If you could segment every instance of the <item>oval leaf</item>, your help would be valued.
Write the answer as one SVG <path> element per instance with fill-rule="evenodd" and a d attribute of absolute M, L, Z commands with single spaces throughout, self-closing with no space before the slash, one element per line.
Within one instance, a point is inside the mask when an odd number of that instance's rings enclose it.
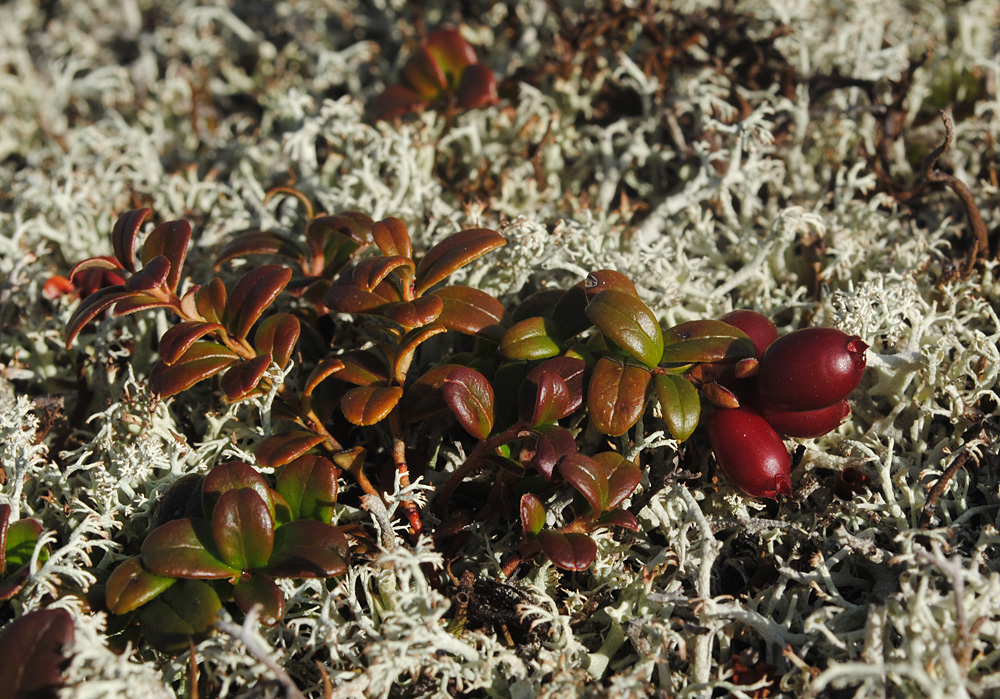
<path fill-rule="evenodd" d="M 591 422 L 598 431 L 611 436 L 620 436 L 633 426 L 639 418 L 645 406 L 647 390 L 651 379 L 650 371 L 642 367 L 624 364 L 608 357 L 602 357 L 598 362 L 591 377 L 588 387 L 587 404 Z"/>
<path fill-rule="evenodd" d="M 265 467 L 277 467 L 288 463 L 307 452 L 324 441 L 323 437 L 312 432 L 297 430 L 286 433 L 272 436 L 264 440 L 257 448 L 256 455 L 258 462 Z"/>
<path fill-rule="evenodd" d="M 440 289 L 431 294 L 443 300 L 443 309 L 436 320 L 450 330 L 483 338 L 495 343 L 499 343 L 505 331 L 506 310 L 501 302 L 488 293 L 466 286 L 452 285 Z"/>
<path fill-rule="evenodd" d="M 212 586 L 199 580 L 181 580 L 145 607 L 140 615 L 140 624 L 144 638 L 156 649 L 166 653 L 178 653 L 189 648 L 189 639 L 198 640 L 212 628 L 222 605 Z"/>
<path fill-rule="evenodd" d="M 161 361 L 168 365 L 172 365 L 198 340 L 210 333 L 225 330 L 221 324 L 212 322 L 183 322 L 167 330 L 160 339 L 158 349 Z"/>
<path fill-rule="evenodd" d="M 639 298 L 626 292 L 615 289 L 608 289 L 596 295 L 586 308 L 586 315 L 607 339 L 611 341 L 648 367 L 653 368 L 660 362 L 664 345 L 663 335 L 655 315 Z"/>
<path fill-rule="evenodd" d="M 419 297 L 427 290 L 473 260 L 507 243 L 498 232 L 488 229 L 468 229 L 450 236 L 430 249 L 420 262 L 416 272 L 416 293 Z"/>
<path fill-rule="evenodd" d="M 163 223 L 154 228 L 143 244 L 142 261 L 145 270 L 151 260 L 160 255 L 165 256 L 169 262 L 170 268 L 169 275 L 166 280 L 167 289 L 175 294 L 180 281 L 192 231 L 190 223 L 185 220 L 178 220 Z"/>
<path fill-rule="evenodd" d="M 223 346 L 212 342 L 194 342 L 173 365 L 169 366 L 161 362 L 155 365 L 149 376 L 150 386 L 155 393 L 164 398 L 174 395 L 224 370 L 240 359 L 237 354 Z"/>
<path fill-rule="evenodd" d="M 535 436 L 533 444 L 529 447 L 522 449 L 520 456 L 521 460 L 527 462 L 539 471 L 546 479 L 551 480 L 557 464 L 561 459 L 569 455 L 577 453 L 577 445 L 572 433 L 565 428 L 551 423 L 534 427 L 519 434 L 520 437 Z"/>
<path fill-rule="evenodd" d="M 348 543 L 343 533 L 335 527 L 313 520 L 295 520 L 279 527 L 275 532 L 274 550 L 265 572 L 275 577 L 302 578 L 325 578 L 343 574 L 347 569 L 346 557 L 348 549 Z"/>
<path fill-rule="evenodd" d="M 74 340 L 86 325 L 104 310 L 119 301 L 133 293 L 125 290 L 123 286 L 116 285 L 100 289 L 82 300 L 71 317 L 64 333 L 67 348 L 71 347 Z"/>
<path fill-rule="evenodd" d="M 594 516 L 600 516 L 609 493 L 608 478 L 601 465 L 593 459 L 582 454 L 577 453 L 566 456 L 560 460 L 557 466 L 558 471 L 576 490 L 582 494 L 590 506 Z"/>
<path fill-rule="evenodd" d="M 179 519 L 170 521 L 154 530 L 147 536 L 142 545 L 142 566 L 155 575 L 178 578 L 207 579 L 232 578 L 240 572 L 220 559 L 213 542 L 211 523 L 203 520 Z"/>
<path fill-rule="evenodd" d="M 530 493 L 526 493 L 521 497 L 520 506 L 520 512 L 522 527 L 526 534 L 536 535 L 543 529 L 545 522 L 545 512 L 544 507 L 539 499 L 534 495 Z"/>
<path fill-rule="evenodd" d="M 226 319 L 225 311 L 227 304 L 227 289 L 220 278 L 215 277 L 206 284 L 198 288 L 195 294 L 195 304 L 198 312 L 205 321 L 221 323 Z"/>
<path fill-rule="evenodd" d="M 260 317 L 264 311 L 277 297 L 291 279 L 292 272 L 289 268 L 279 265 L 263 265 L 248 272 L 238 281 L 227 301 L 226 308 L 229 329 L 235 337 L 241 339 L 245 338 L 254 324 Z"/>
<path fill-rule="evenodd" d="M 277 476 L 277 489 L 287 502 L 292 513 L 293 519 L 311 519 L 329 524 L 332 519 L 333 507 L 337 498 L 337 470 L 331 461 L 321 456 L 312 455 L 299 458 L 285 466 Z"/>
<path fill-rule="evenodd" d="M 285 601 L 283 595 L 271 577 L 263 574 L 258 573 L 253 575 L 246 581 L 242 580 L 234 586 L 233 593 L 234 599 L 242 611 L 246 614 L 256 605 L 261 605 L 260 619 L 265 625 L 274 626 L 284 615 Z"/>
<path fill-rule="evenodd" d="M 300 334 L 300 324 L 298 318 L 292 314 L 283 312 L 271 315 L 259 324 L 254 341 L 254 347 L 259 354 L 269 354 L 273 360 L 279 367 L 284 368 L 289 362 L 292 352 Z"/>
<path fill-rule="evenodd" d="M 698 392 L 691 382 L 682 376 L 674 374 L 658 374 L 654 380 L 654 388 L 671 435 L 678 441 L 683 441 L 690 437 L 699 423 L 701 411 L 701 404 Z"/>
<path fill-rule="evenodd" d="M 492 387 L 487 379 L 480 372 L 464 367 L 456 367 L 448 375 L 440 389 L 447 405 L 464 429 L 473 437 L 481 440 L 486 438 L 492 430 L 494 415 L 494 396 Z"/>
<path fill-rule="evenodd" d="M 384 255 L 393 256 L 412 257 L 413 250 L 411 240 L 406 226 L 400 219 L 393 217 L 388 217 L 373 224 L 371 230 L 371 234 L 375 243 Z"/>
<path fill-rule="evenodd" d="M 63 669 L 70 663 L 65 651 L 74 640 L 75 630 L 72 616 L 64 609 L 45 609 L 28 613 L 9 623 L 0 638 L 0 677 L 4 680 L 0 695 L 13 698 L 42 697 L 56 697 L 63 683 Z"/>
<path fill-rule="evenodd" d="M 580 533 L 571 533 L 565 534 L 549 530 L 542 530 L 538 535 L 538 539 L 544 553 L 557 567 L 567 570 L 580 571 L 587 569 L 596 558 L 597 552 L 596 543 L 588 535 Z"/>
<path fill-rule="evenodd" d="M 134 291 L 148 291 L 162 286 L 167 279 L 170 269 L 170 263 L 167 257 L 163 255 L 158 255 L 145 264 L 141 270 L 128 277 L 124 285 L 127 290 Z"/>
<path fill-rule="evenodd" d="M 241 488 L 223 493 L 214 508 L 212 518 L 212 531 L 214 540 L 223 560 L 232 567 L 243 571 L 259 569 L 266 565 L 274 546 L 274 520 L 264 500 L 252 488 Z"/>
<path fill-rule="evenodd" d="M 403 388 L 396 386 L 387 387 L 381 386 L 365 386 L 354 388 L 345 393 L 341 401 L 341 408 L 347 420 L 353 424 L 361 426 L 369 426 L 377 423 L 386 417 L 397 404 L 403 393 Z"/>
<path fill-rule="evenodd" d="M 385 308 L 383 312 L 386 318 L 406 327 L 413 328 L 424 326 L 438 319 L 444 307 L 443 301 L 436 295 L 431 294 L 411 301 L 393 304 Z"/>
<path fill-rule="evenodd" d="M 114 614 L 124 614 L 146 604 L 176 582 L 175 578 L 154 575 L 144 569 L 138 556 L 133 556 L 122 562 L 107 579 L 105 597 L 108 608 Z"/>
<path fill-rule="evenodd" d="M 126 270 L 132 273 L 136 272 L 134 251 L 136 238 L 143 223 L 151 216 L 152 212 L 149 208 L 142 208 L 127 211 L 120 215 L 113 228 L 111 237 L 115 256 Z"/>
<path fill-rule="evenodd" d="M 220 268 L 223 263 L 232 259 L 255 254 L 278 256 L 297 261 L 302 262 L 305 256 L 304 252 L 296 242 L 287 236 L 275 232 L 257 231 L 248 231 L 237 234 L 231 242 L 226 245 L 216 262 L 216 269 Z"/>
<path fill-rule="evenodd" d="M 697 320 L 683 323 L 669 329 L 663 334 L 667 344 L 662 355 L 662 362 L 682 364 L 703 362 L 734 361 L 755 357 L 756 350 L 752 340 L 739 328 L 719 320 Z"/>
<path fill-rule="evenodd" d="M 623 457 L 618 452 L 603 452 L 594 456 L 593 460 L 598 464 L 606 475 L 608 483 L 608 492 L 603 507 L 605 511 L 616 508 L 635 491 L 641 480 L 641 472 L 639 466 Z"/>
<path fill-rule="evenodd" d="M 516 360 L 532 360 L 545 359 L 559 355 L 561 351 L 561 341 L 557 334 L 557 326 L 552 320 L 541 317 L 532 317 L 519 322 L 514 325 L 505 332 L 500 343 L 500 349 L 505 358 Z"/>
<path fill-rule="evenodd" d="M 228 369 L 221 381 L 221 387 L 227 400 L 231 402 L 236 402 L 250 395 L 258 386 L 272 361 L 270 354 L 264 354 L 247 361 L 241 362 Z"/>
<path fill-rule="evenodd" d="M 253 489 L 266 503 L 270 503 L 270 490 L 262 475 L 253 467 L 243 461 L 235 460 L 218 464 L 205 476 L 201 488 L 202 509 L 206 517 L 212 518 L 215 506 L 224 493 L 245 488 Z"/>

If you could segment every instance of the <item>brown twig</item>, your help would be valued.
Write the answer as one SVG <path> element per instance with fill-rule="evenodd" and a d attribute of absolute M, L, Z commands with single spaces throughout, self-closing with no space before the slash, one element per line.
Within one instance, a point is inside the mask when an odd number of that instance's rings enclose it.
<path fill-rule="evenodd" d="M 951 117 L 943 110 L 939 113 L 945 128 L 945 140 L 925 157 L 923 164 L 923 174 L 928 182 L 945 184 L 958 196 L 964 206 L 973 235 L 972 245 L 969 251 L 963 271 L 964 276 L 970 274 L 976 262 L 987 258 L 989 250 L 989 241 L 986 225 L 970 190 L 963 182 L 952 175 L 935 169 L 937 162 L 949 149 L 953 141 L 954 127 Z"/>
<path fill-rule="evenodd" d="M 953 461 L 951 465 L 942 475 L 934 485 L 922 510 L 919 527 L 923 529 L 928 528 L 935 511 L 937 504 L 947 487 L 950 481 L 958 471 L 964 467 L 970 459 L 975 459 L 978 464 L 978 456 L 972 451 L 966 447 L 958 457 Z"/>

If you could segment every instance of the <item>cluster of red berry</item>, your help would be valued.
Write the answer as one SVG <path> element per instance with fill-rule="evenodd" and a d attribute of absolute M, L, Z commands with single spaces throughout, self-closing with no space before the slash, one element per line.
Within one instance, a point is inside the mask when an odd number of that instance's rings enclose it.
<path fill-rule="evenodd" d="M 775 499 L 780 494 L 790 494 L 790 457 L 782 437 L 815 438 L 835 429 L 850 412 L 846 398 L 859 383 L 865 369 L 867 344 L 859 338 L 830 327 L 814 327 L 797 330 L 780 337 L 774 324 L 764 316 L 751 310 L 739 310 L 720 318 L 743 331 L 753 340 L 758 364 L 755 375 L 733 381 L 729 387 L 739 400 L 739 407 L 714 409 L 708 417 L 708 432 L 711 445 L 720 467 L 735 486 L 751 496 Z"/>

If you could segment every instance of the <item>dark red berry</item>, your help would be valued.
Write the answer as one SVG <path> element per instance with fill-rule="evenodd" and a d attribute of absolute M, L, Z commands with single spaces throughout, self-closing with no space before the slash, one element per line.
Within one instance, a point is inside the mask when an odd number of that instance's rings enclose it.
<path fill-rule="evenodd" d="M 798 330 L 780 337 L 769 346 L 761 358 L 758 370 L 759 391 L 763 399 L 774 406 L 796 411 L 813 410 L 826 407 L 845 399 L 859 383 L 866 365 L 865 351 L 869 347 L 857 336 L 850 336 L 835 328 L 814 327 Z"/>
<path fill-rule="evenodd" d="M 745 407 L 731 409 L 714 409 L 708 417 L 707 425 L 710 443 L 720 467 L 729 479 L 740 491 L 755 497 L 774 499 L 780 494 L 791 494 L 790 477 L 791 462 L 789 453 L 777 432 L 757 412 Z"/>
<path fill-rule="evenodd" d="M 778 408 L 762 403 L 753 406 L 761 415 L 781 436 L 799 438 L 812 438 L 821 436 L 837 428 L 850 412 L 850 408 L 846 400 L 842 400 L 829 406 L 813 410 L 801 411 L 795 411 Z"/>
<path fill-rule="evenodd" d="M 765 350 L 778 336 L 777 328 L 771 320 L 758 312 L 747 309 L 733 310 L 718 319 L 741 330 L 749 336 L 755 345 L 756 357 L 760 358 Z"/>

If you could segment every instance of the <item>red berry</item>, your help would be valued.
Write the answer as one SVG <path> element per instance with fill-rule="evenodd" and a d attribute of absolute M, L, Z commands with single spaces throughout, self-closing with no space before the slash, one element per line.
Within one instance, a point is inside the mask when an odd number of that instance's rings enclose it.
<path fill-rule="evenodd" d="M 781 435 L 786 437 L 805 438 L 819 437 L 837 428 L 850 412 L 850 407 L 845 399 L 826 407 L 813 410 L 801 411 L 792 411 L 770 406 L 765 403 L 754 404 L 754 407 L 769 424 Z"/>
<path fill-rule="evenodd" d="M 850 336 L 835 328 L 814 327 L 798 330 L 780 337 L 769 346 L 761 358 L 758 371 L 759 389 L 762 399 L 775 406 L 796 411 L 813 410 L 830 406 L 846 398 L 860 382 L 866 363 L 865 351 L 869 347 L 857 336 Z"/>
<path fill-rule="evenodd" d="M 756 357 L 760 358 L 765 350 L 778 336 L 777 328 L 771 320 L 758 312 L 747 309 L 733 310 L 718 319 L 741 330 L 749 336 L 755 345 Z"/>
<path fill-rule="evenodd" d="M 790 494 L 790 456 L 780 436 L 759 414 L 745 407 L 730 409 L 714 409 L 708 417 L 707 425 L 710 443 L 720 467 L 729 479 L 740 491 L 755 497 L 774 499 L 780 494 Z"/>

